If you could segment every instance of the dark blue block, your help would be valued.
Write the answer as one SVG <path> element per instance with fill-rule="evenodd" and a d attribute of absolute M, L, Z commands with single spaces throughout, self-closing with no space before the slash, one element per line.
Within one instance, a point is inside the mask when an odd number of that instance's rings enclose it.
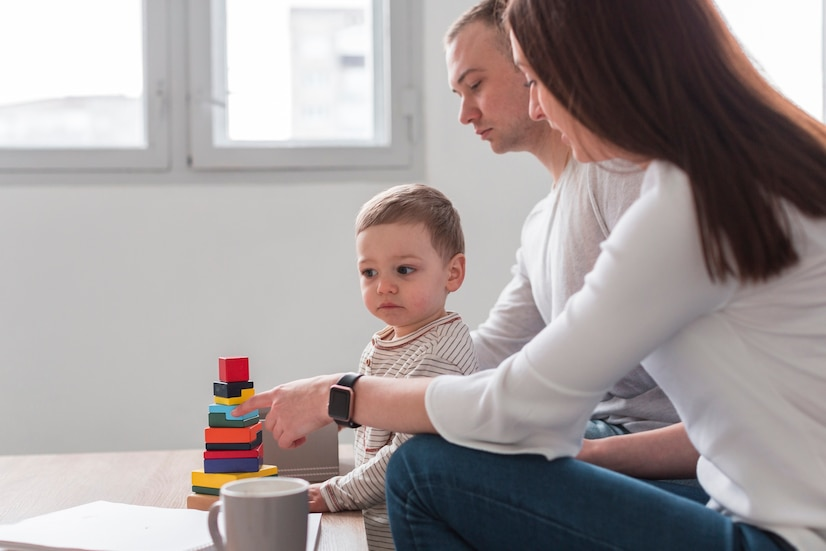
<path fill-rule="evenodd" d="M 255 472 L 259 471 L 263 463 L 263 457 L 255 457 L 251 458 L 239 458 L 217 459 L 204 459 L 204 473 L 222 473 L 245 472 Z"/>

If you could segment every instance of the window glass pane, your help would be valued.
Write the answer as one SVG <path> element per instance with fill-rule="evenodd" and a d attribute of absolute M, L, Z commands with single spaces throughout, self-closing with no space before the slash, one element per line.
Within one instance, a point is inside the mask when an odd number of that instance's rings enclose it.
<path fill-rule="evenodd" d="M 137 148 L 146 146 L 142 41 L 143 17 L 142 0 L 26 0 L 0 3 L 0 73 L 4 79 L 0 91 L 0 148 Z"/>
<path fill-rule="evenodd" d="M 332 142 L 373 142 L 384 137 L 377 136 L 376 93 L 373 0 L 226 0 L 226 65 L 215 69 L 218 74 L 225 76 L 225 101 L 227 108 L 224 135 L 215 136 L 217 143 L 249 141 Z"/>
<path fill-rule="evenodd" d="M 823 25 L 822 0 L 788 0 L 781 2 L 774 0 L 717 0 L 717 4 L 733 31 L 764 75 L 785 95 L 815 117 L 823 121 L 823 42 L 822 33 Z"/>

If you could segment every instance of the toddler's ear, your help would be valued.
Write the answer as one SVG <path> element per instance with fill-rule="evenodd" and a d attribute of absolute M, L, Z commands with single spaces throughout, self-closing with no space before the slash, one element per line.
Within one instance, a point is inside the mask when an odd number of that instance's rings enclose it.
<path fill-rule="evenodd" d="M 466 256 L 462 253 L 456 253 L 448 262 L 448 279 L 446 285 L 447 292 L 455 292 L 462 286 L 465 275 Z"/>

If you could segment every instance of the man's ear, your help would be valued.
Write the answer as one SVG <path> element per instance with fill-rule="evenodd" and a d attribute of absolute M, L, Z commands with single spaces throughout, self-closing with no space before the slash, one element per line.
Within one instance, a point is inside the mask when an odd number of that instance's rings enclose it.
<path fill-rule="evenodd" d="M 446 285 L 447 292 L 456 292 L 461 286 L 465 276 L 465 270 L 466 258 L 463 253 L 456 253 L 448 262 L 448 279 Z"/>

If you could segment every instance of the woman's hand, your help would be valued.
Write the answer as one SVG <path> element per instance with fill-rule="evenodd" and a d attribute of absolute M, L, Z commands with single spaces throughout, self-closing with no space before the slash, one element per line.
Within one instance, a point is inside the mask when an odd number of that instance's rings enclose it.
<path fill-rule="evenodd" d="M 317 377 L 299 380 L 277 386 L 267 391 L 253 396 L 235 408 L 232 413 L 236 416 L 243 415 L 259 408 L 270 408 L 263 425 L 264 430 L 268 430 L 281 448 L 295 448 L 305 442 L 307 434 L 323 427 L 331 422 L 327 409 L 330 388 L 339 379 L 340 375 L 326 375 Z"/>

